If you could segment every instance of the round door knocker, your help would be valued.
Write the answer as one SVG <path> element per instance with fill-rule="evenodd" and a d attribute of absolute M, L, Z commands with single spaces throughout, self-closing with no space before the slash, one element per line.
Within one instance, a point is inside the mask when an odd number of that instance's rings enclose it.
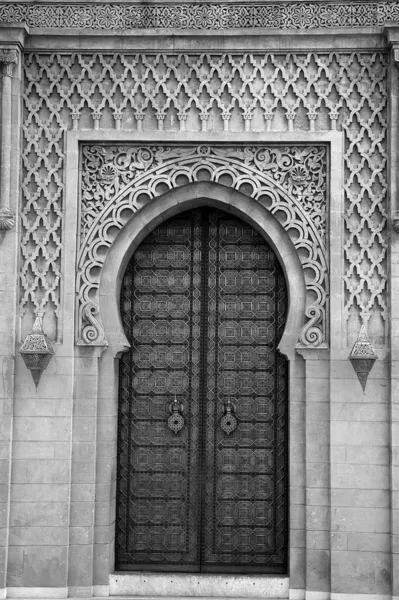
<path fill-rule="evenodd" d="M 235 409 L 234 405 L 229 398 L 225 403 L 224 407 L 225 409 L 225 413 L 221 419 L 220 422 L 221 429 L 229 436 L 236 428 L 238 423 L 236 418 L 234 414 Z"/>
<path fill-rule="evenodd" d="M 176 436 L 183 427 L 185 423 L 184 419 L 182 415 L 183 411 L 183 404 L 178 402 L 176 394 L 174 400 L 170 403 L 169 408 L 170 415 L 167 422 L 168 426 Z"/>

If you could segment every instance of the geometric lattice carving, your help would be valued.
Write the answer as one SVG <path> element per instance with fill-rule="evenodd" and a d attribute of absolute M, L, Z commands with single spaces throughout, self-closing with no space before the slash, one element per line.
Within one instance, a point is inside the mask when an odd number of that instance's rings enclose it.
<path fill-rule="evenodd" d="M 345 186 L 344 309 L 348 325 L 346 345 L 356 339 L 361 320 L 368 322 L 368 333 L 374 344 L 383 344 L 386 316 L 386 194 L 387 188 L 386 55 L 380 52 L 322 53 L 192 54 L 30 54 L 25 57 L 25 109 L 23 167 L 21 311 L 23 315 L 23 331 L 28 332 L 32 326 L 34 310 L 45 309 L 46 319 L 45 328 L 53 338 L 60 305 L 61 230 L 63 207 L 64 130 L 75 128 L 154 132 L 159 129 L 169 132 L 178 143 L 180 131 L 211 131 L 214 136 L 223 131 L 305 131 L 342 130 L 345 144 Z M 320 10 L 322 5 L 312 3 L 301 8 L 311 10 Z M 375 13 L 368 4 L 368 10 L 362 9 L 367 20 Z M 116 5 L 107 5 L 112 13 Z"/>
<path fill-rule="evenodd" d="M 278 29 L 306 29 L 336 27 L 361 27 L 384 26 L 386 22 L 399 21 L 399 1 L 381 2 L 313 2 L 246 3 L 190 4 L 142 4 L 127 2 L 123 4 L 89 3 L 69 4 L 65 2 L 60 3 L 32 4 L 27 2 L 9 3 L 0 6 L 0 22 L 25 23 L 31 28 L 39 27 L 93 29 L 107 30 L 160 28 L 189 29 L 271 28 Z"/>
<path fill-rule="evenodd" d="M 78 343 L 99 345 L 106 343 L 99 314 L 98 291 L 102 265 L 115 236 L 116 229 L 120 229 L 132 214 L 154 198 L 171 189 L 194 182 L 207 180 L 234 188 L 266 207 L 277 216 L 298 249 L 306 277 L 307 292 L 306 323 L 300 339 L 302 344 L 316 346 L 326 341 L 327 259 L 325 237 L 326 207 L 326 170 L 327 154 L 325 146 L 210 146 L 206 145 L 174 146 L 131 146 L 84 145 L 82 152 L 81 198 L 81 235 L 78 263 L 78 333 L 81 337 Z"/>

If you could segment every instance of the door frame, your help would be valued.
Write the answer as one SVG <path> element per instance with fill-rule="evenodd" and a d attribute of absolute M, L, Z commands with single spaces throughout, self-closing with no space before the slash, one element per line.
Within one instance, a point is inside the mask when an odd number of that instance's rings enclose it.
<path fill-rule="evenodd" d="M 287 386 L 284 391 L 284 404 L 286 408 L 284 410 L 284 439 L 282 447 L 276 441 L 273 452 L 277 452 L 284 447 L 284 485 L 285 488 L 283 506 L 279 508 L 281 517 L 281 508 L 283 508 L 285 514 L 284 523 L 284 550 L 285 556 L 284 563 L 284 567 L 271 563 L 262 567 L 252 564 L 249 567 L 242 564 L 236 567 L 234 563 L 224 566 L 221 562 L 217 562 L 217 566 L 213 565 L 209 562 L 199 562 L 195 564 L 184 563 L 186 559 L 182 555 L 182 563 L 158 563 L 143 565 L 133 563 L 128 566 L 119 565 L 117 572 L 119 573 L 124 571 L 133 572 L 151 570 L 155 572 L 191 573 L 224 574 L 222 575 L 235 574 L 257 575 L 261 574 L 274 575 L 282 573 L 286 573 L 287 569 L 288 545 L 288 511 L 289 507 L 288 500 L 288 488 L 289 484 L 288 471 L 288 388 L 288 362 L 284 356 L 284 368 L 287 378 Z M 205 249 L 203 245 L 208 243 L 204 237 L 205 230 L 209 232 L 210 226 L 221 219 L 225 220 L 233 218 L 235 223 L 240 223 L 244 226 L 249 226 L 257 239 L 250 243 L 256 247 L 268 249 L 273 253 L 272 263 L 274 264 L 277 258 L 275 253 L 263 235 L 259 236 L 259 232 L 253 229 L 252 225 L 248 225 L 248 221 L 244 221 L 231 213 L 232 212 L 221 211 L 208 205 L 197 208 L 198 214 L 196 218 L 192 218 L 193 212 L 191 211 L 179 213 L 163 222 L 166 224 L 173 223 L 173 224 L 181 222 L 177 220 L 181 215 L 185 215 L 186 221 L 189 225 L 191 229 L 195 225 L 200 225 L 202 233 L 197 239 L 201 239 L 201 250 Z M 288 288 L 286 279 L 281 264 L 281 260 L 277 260 L 278 266 L 276 264 L 276 279 L 278 276 L 281 287 L 281 294 L 284 289 L 284 302 L 287 308 L 288 314 Z M 126 468 L 122 465 L 126 462 L 118 460 L 117 473 L 121 467 L 124 474 L 123 478 L 127 483 L 128 489 L 134 489 L 136 480 L 134 474 L 129 467 L 126 472 Z M 123 500 L 125 494 L 119 491 L 117 494 L 117 506 L 124 514 L 127 509 L 127 505 L 132 506 L 132 501 L 127 499 Z M 136 255 L 133 253 L 127 268 L 130 274 L 130 278 L 134 278 L 138 267 L 140 273 L 140 269 L 133 261 Z M 128 370 L 130 378 L 133 372 L 131 362 L 132 356 L 125 363 L 124 370 L 120 371 L 119 376 L 120 378 L 123 371 L 126 375 Z M 132 282 L 128 284 L 124 283 L 127 271 L 122 276 L 122 289 L 129 293 L 133 293 Z M 129 421 L 131 426 L 134 421 L 134 417 L 128 412 L 123 411 L 123 422 Z M 200 523 L 198 521 L 196 528 L 197 533 L 195 537 L 197 538 L 197 544 L 203 543 L 206 538 L 199 534 Z M 130 551 L 126 545 L 126 542 L 121 542 L 120 550 L 122 555 L 130 554 Z M 137 344 L 139 348 L 141 343 L 137 340 L 133 342 L 134 338 L 133 330 L 129 329 L 130 333 L 126 333 L 130 342 Z M 185 242 L 185 247 L 189 249 L 190 253 L 194 250 L 193 239 L 190 235 L 188 242 Z M 207 411 L 200 410 L 199 420 L 205 419 L 205 423 L 208 423 Z M 190 275 L 190 281 L 194 274 L 192 262 L 189 262 L 186 268 Z M 118 457 L 121 450 L 124 446 L 122 442 L 119 433 L 118 435 L 117 447 L 118 451 Z M 196 288 L 202 294 L 207 294 L 207 288 L 203 289 L 203 283 Z M 137 253 L 146 243 L 148 239 L 148 235 L 136 249 Z M 277 305 L 275 300 L 273 310 L 274 317 L 277 321 Z M 158 247 L 154 245 L 157 241 L 152 238 L 150 247 L 154 249 Z M 118 430 L 119 432 L 121 414 L 118 407 Z M 274 476 L 283 477 L 280 470 L 276 470 Z M 277 362 L 275 364 L 274 381 L 276 381 L 277 375 Z M 284 330 L 287 319 L 287 314 L 284 314 L 283 324 Z M 223 550 L 219 549 L 213 551 L 217 554 L 223 555 Z M 201 265 L 206 262 L 208 258 L 204 258 L 202 253 Z M 222 314 L 216 312 L 213 318 L 218 319 Z M 206 367 L 207 363 L 205 358 L 205 364 L 199 367 L 201 371 Z M 199 455 L 204 459 L 203 453 L 205 449 L 199 450 Z M 275 512 L 277 508 L 277 500 L 272 505 Z M 214 218 L 210 220 L 210 211 L 213 211 Z M 120 483 L 120 475 L 117 479 L 117 489 L 119 489 L 118 482 Z M 119 393 L 119 398 L 118 405 L 121 400 L 121 387 Z M 172 238 L 168 238 L 168 245 L 173 242 Z M 133 402 L 135 394 L 129 396 Z M 218 421 L 214 423 L 213 427 L 218 427 Z M 204 549 L 206 554 L 208 545 L 205 544 Z M 278 336 L 277 341 L 274 337 L 274 343 L 281 340 Z M 201 403 L 201 393 L 197 400 Z M 194 485 L 194 481 L 190 479 L 190 485 Z M 256 555 L 259 559 L 261 555 L 258 551 Z M 215 243 L 219 236 L 217 234 L 214 239 Z M 161 242 L 161 247 L 164 247 L 165 241 Z M 204 274 L 201 266 L 201 278 Z M 125 314 L 125 311 L 121 308 L 121 313 Z M 164 295 L 165 291 L 157 293 Z M 124 396 L 126 403 L 128 397 Z M 217 321 L 213 324 L 217 327 Z M 280 331 L 277 335 L 279 336 L 281 332 L 281 325 Z M 192 337 L 189 343 L 193 343 Z M 126 434 L 125 424 L 123 428 Z M 257 291 L 261 293 L 260 287 Z M 150 552 L 150 550 L 146 550 L 145 553 Z M 220 264 L 220 269 L 224 268 Z M 194 480 L 196 480 L 196 476 L 194 474 Z M 115 565 L 119 563 L 115 560 Z M 145 295 L 147 292 L 141 292 Z M 127 312 L 130 312 L 134 309 L 131 309 Z M 216 396 L 213 401 L 216 402 Z M 202 518 L 204 516 L 201 510 Z M 126 563 L 130 561 L 125 559 Z M 120 306 L 123 305 L 121 300 Z M 190 290 L 190 294 L 194 293 Z M 202 335 L 205 333 L 202 330 Z M 122 517 L 122 522 L 125 520 Z M 196 551 L 199 551 L 198 546 Z M 204 219 L 206 219 L 206 225 L 205 223 Z M 259 266 L 254 268 L 261 268 Z M 200 311 L 202 315 L 203 310 Z M 203 424 L 202 427 L 207 426 Z M 219 224 L 218 227 L 218 233 L 219 231 Z M 207 257 L 207 253 L 204 254 Z M 202 551 L 199 553 L 202 555 Z M 179 268 L 182 269 L 181 265 Z M 119 533 L 120 531 L 117 526 Z M 201 303 L 203 299 L 202 296 Z M 190 534 L 190 536 L 195 534 Z"/>
<path fill-rule="evenodd" d="M 115 499 L 116 485 L 116 424 L 118 404 L 118 358 L 129 346 L 123 330 L 119 309 L 119 300 L 122 278 L 129 260 L 140 243 L 157 225 L 175 215 L 199 206 L 210 206 L 232 213 L 251 225 L 260 232 L 275 252 L 286 276 L 289 306 L 285 330 L 278 348 L 288 358 L 289 382 L 289 420 L 290 424 L 289 453 L 295 459 L 290 461 L 289 472 L 290 500 L 288 561 L 291 582 L 296 579 L 292 569 L 297 570 L 297 587 L 304 588 L 302 568 L 295 568 L 303 549 L 290 545 L 297 531 L 302 529 L 305 518 L 305 507 L 302 495 L 298 497 L 297 488 L 304 489 L 305 475 L 304 462 L 301 457 L 295 458 L 297 453 L 291 442 L 303 434 L 303 421 L 297 407 L 304 402 L 303 379 L 304 375 L 303 362 L 295 348 L 304 321 L 306 298 L 305 279 L 301 263 L 292 241 L 280 223 L 269 211 L 254 200 L 235 190 L 214 183 L 200 182 L 177 188 L 157 198 L 135 214 L 123 228 L 112 245 L 103 269 L 99 290 L 100 306 L 109 347 L 103 352 L 98 348 L 98 375 L 99 387 L 102 391 L 98 410 L 101 411 L 100 404 L 104 404 L 104 409 L 108 419 L 110 438 L 113 431 L 113 459 L 102 459 L 104 466 L 110 469 L 110 485 L 111 501 L 109 519 L 109 526 L 114 532 L 116 505 Z M 112 573 L 114 562 L 114 533 L 108 548 L 107 562 Z M 97 462 L 97 470 L 102 470 L 100 457 Z M 89 348 L 81 348 L 81 353 L 90 352 Z M 296 428 L 297 433 L 291 437 Z M 121 574 L 115 574 L 114 579 Z"/>

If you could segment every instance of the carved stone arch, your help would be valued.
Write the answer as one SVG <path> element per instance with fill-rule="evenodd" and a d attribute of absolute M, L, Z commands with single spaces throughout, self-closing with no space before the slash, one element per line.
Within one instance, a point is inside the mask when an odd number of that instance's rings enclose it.
<path fill-rule="evenodd" d="M 273 215 L 291 240 L 302 267 L 301 272 L 305 280 L 306 300 L 303 312 L 304 324 L 296 342 L 303 346 L 320 347 L 327 342 L 328 261 L 325 236 L 327 207 L 326 190 L 326 147 L 301 145 L 237 146 L 230 147 L 197 145 L 185 146 L 140 146 L 132 144 L 127 146 L 88 145 L 83 147 L 82 206 L 80 224 L 80 246 L 77 277 L 77 345 L 105 346 L 109 343 L 105 334 L 99 307 L 99 290 L 104 264 L 121 231 L 137 212 L 138 222 L 144 222 L 145 216 L 155 202 L 162 214 L 168 191 L 174 192 L 207 179 L 210 186 L 216 185 L 223 197 L 235 197 L 234 192 L 238 190 L 246 202 L 241 214 L 245 216 L 250 206 L 252 212 L 262 206 L 266 215 Z"/>
<path fill-rule="evenodd" d="M 306 291 L 305 280 L 302 265 L 295 247 L 288 234 L 276 218 L 264 207 L 254 200 L 239 192 L 216 183 L 198 182 L 174 189 L 157 198 L 135 213 L 120 231 L 112 245 L 103 265 L 99 290 L 99 311 L 101 316 L 104 335 L 114 356 L 129 346 L 122 326 L 119 307 L 120 288 L 124 272 L 133 253 L 146 236 L 162 222 L 181 212 L 202 206 L 211 206 L 231 213 L 245 221 L 257 230 L 273 248 L 283 268 L 286 277 L 289 301 L 289 307 L 286 325 L 279 347 L 283 353 L 290 354 L 296 346 L 305 319 Z"/>

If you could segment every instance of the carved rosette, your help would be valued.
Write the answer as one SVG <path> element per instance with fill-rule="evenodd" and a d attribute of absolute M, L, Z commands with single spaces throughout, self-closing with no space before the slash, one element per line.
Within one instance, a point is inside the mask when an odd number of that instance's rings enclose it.
<path fill-rule="evenodd" d="M 280 220 L 297 248 L 302 250 L 299 254 L 303 267 L 308 274 L 306 279 L 307 293 L 306 323 L 301 333 L 299 344 L 308 347 L 319 347 L 327 342 L 326 312 L 327 308 L 327 258 L 325 226 L 326 222 L 326 172 L 327 150 L 324 145 L 257 146 L 233 147 L 200 145 L 182 146 L 131 146 L 85 145 L 82 150 L 81 209 L 81 233 L 77 280 L 78 300 L 78 345 L 107 345 L 99 309 L 98 292 L 102 265 L 113 242 L 115 229 L 121 229 L 130 216 L 153 198 L 178 186 L 200 181 L 204 177 L 222 185 L 229 185 L 265 207 L 272 213 L 278 212 Z M 114 233 L 109 237 L 110 227 Z"/>

